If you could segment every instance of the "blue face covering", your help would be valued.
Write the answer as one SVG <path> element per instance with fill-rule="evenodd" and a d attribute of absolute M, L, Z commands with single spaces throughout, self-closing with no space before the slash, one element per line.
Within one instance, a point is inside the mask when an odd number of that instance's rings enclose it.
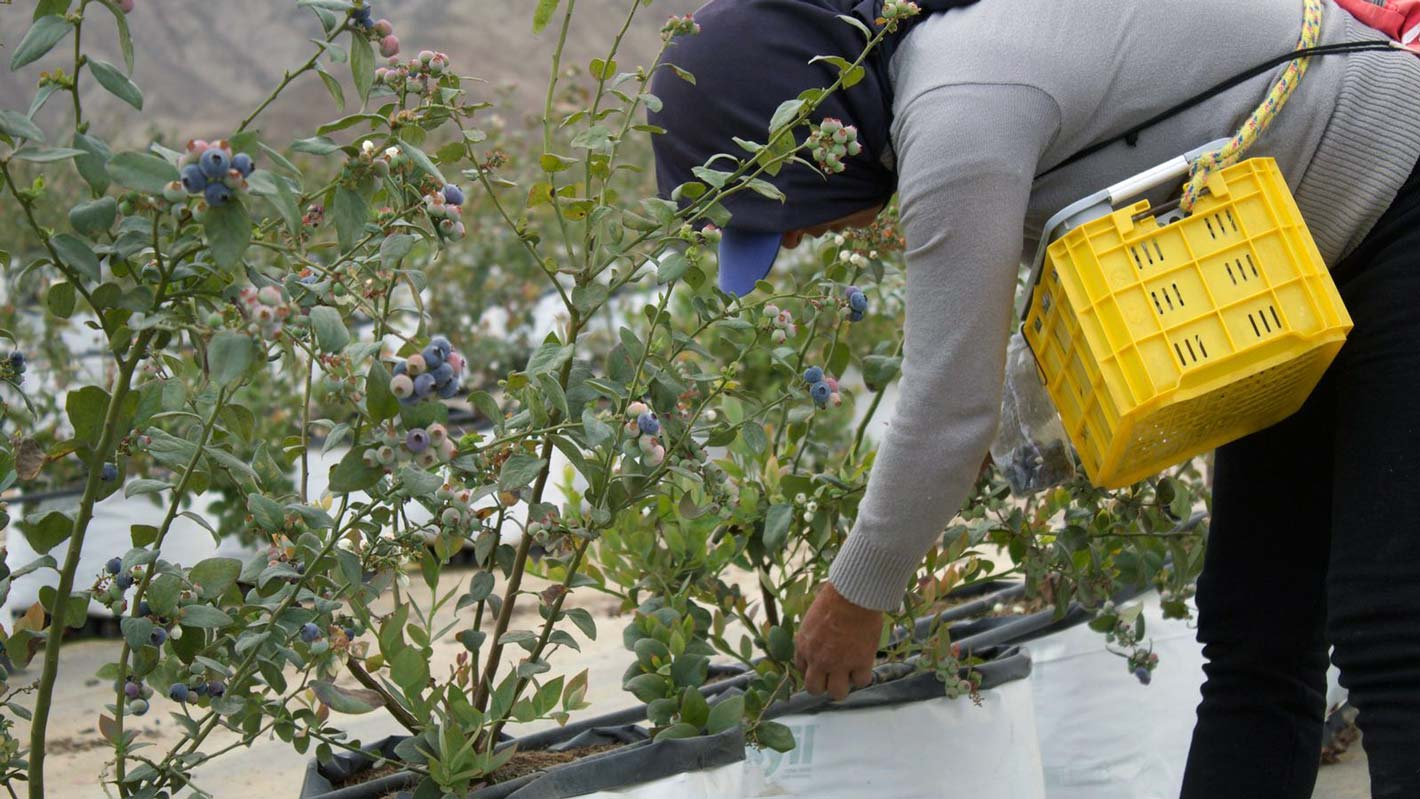
<path fill-rule="evenodd" d="M 694 85 L 664 67 L 655 72 L 650 91 L 662 101 L 661 111 L 648 113 L 649 122 L 667 131 L 652 138 L 660 196 L 668 198 L 677 185 L 696 179 L 691 171 L 717 153 L 745 155 L 732 138 L 767 142 L 769 120 L 781 102 L 797 97 L 805 89 L 827 87 L 837 79 L 837 68 L 824 62 L 810 63 L 817 55 L 835 55 L 854 61 L 866 45 L 862 31 L 838 17 L 850 15 L 874 30 L 883 0 L 712 0 L 694 15 L 702 32 L 673 40 L 663 60 L 693 74 Z M 784 232 L 820 225 L 887 202 L 897 188 L 889 139 L 892 96 L 887 64 L 904 28 L 880 45 L 864 64 L 866 75 L 856 86 L 833 93 L 818 107 L 814 122 L 830 116 L 856 127 L 863 152 L 845 160 L 846 171 L 827 177 L 801 164 L 787 164 L 777 176 L 760 175 L 786 195 L 784 203 L 745 190 L 724 201 L 732 217 L 722 236 L 720 248 L 720 288 L 742 296 L 770 271 Z M 977 0 L 916 0 L 924 14 L 969 5 Z"/>

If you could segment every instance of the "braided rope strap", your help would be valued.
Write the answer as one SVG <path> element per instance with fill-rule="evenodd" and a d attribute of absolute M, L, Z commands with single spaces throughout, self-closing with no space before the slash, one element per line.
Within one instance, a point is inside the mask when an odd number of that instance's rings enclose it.
<path fill-rule="evenodd" d="M 1308 56 L 1291 61 L 1270 89 L 1264 100 L 1250 115 L 1235 135 L 1219 150 L 1199 157 L 1193 165 L 1189 181 L 1183 189 L 1180 206 L 1184 212 L 1189 213 L 1203 192 L 1209 177 L 1213 172 L 1236 163 L 1266 130 L 1285 104 L 1306 72 L 1311 58 Z M 1304 14 L 1298 50 L 1314 47 L 1318 43 L 1323 10 L 1323 0 L 1305 0 Z"/>

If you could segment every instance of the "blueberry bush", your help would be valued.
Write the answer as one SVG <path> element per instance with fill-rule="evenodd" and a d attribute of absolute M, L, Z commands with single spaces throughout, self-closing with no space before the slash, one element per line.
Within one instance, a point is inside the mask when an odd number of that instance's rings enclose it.
<path fill-rule="evenodd" d="M 619 66 L 620 36 L 582 71 L 561 64 L 577 0 L 538 0 L 532 28 L 557 38 L 542 117 L 531 131 L 505 131 L 454 54 L 408 50 L 367 0 L 305 0 L 315 47 L 232 131 L 193 130 L 183 145 L 119 149 L 84 111 L 83 98 L 103 90 L 140 109 L 127 16 L 145 12 L 136 0 L 39 0 L 27 32 L 6 46 L 13 72 L 68 46 L 73 63 L 39 76 L 29 111 L 0 110 L 0 194 L 26 229 L 26 249 L 0 260 L 54 323 L 78 324 L 103 336 L 103 379 L 66 374 L 62 392 L 27 392 L 25 350 L 41 338 L 17 322 L 0 331 L 14 349 L 0 364 L 10 437 L 0 443 L 0 489 L 58 474 L 83 485 L 75 507 L 14 520 L 41 557 L 0 580 L 43 569 L 58 575 L 4 641 L 12 666 L 39 665 L 33 685 L 0 685 L 0 768 L 7 786 L 26 780 L 30 797 L 44 797 L 46 740 L 64 627 L 81 625 L 93 601 L 121 618 L 122 642 L 99 674 L 114 690 L 96 725 L 114 754 L 103 788 L 125 798 L 205 794 L 200 766 L 230 749 L 271 734 L 321 758 L 360 743 L 340 729 L 340 716 L 383 711 L 408 730 L 400 764 L 422 776 L 421 795 L 457 794 L 488 781 L 513 752 L 493 747 L 506 725 L 566 718 L 587 706 L 587 672 L 556 674 L 548 658 L 597 633 L 593 616 L 567 600 L 578 590 L 613 594 L 628 612 L 626 689 L 644 703 L 658 736 L 686 737 L 742 725 L 752 743 L 784 750 L 794 739 L 763 710 L 795 689 L 793 631 L 852 521 L 875 455 L 869 433 L 901 361 L 902 241 L 891 213 L 788 264 L 779 283 L 737 300 L 714 289 L 713 252 L 727 197 L 743 191 L 779 196 L 765 177 L 792 160 L 834 175 L 859 147 L 853 127 L 814 113 L 823 97 L 862 78 L 861 60 L 913 6 L 895 1 L 833 84 L 787 99 L 760 138 L 704 167 L 669 200 L 652 195 L 645 174 L 649 80 L 665 63 Z M 1156 666 L 1137 614 L 1108 603 L 1121 584 L 1159 585 L 1171 614 L 1182 615 L 1199 558 L 1198 533 L 1175 529 L 1200 498 L 1198 474 L 1190 468 L 1110 494 L 1078 481 L 1041 495 L 1012 499 L 998 470 L 984 468 L 976 496 L 928 557 L 894 624 L 935 611 L 954 589 L 996 576 L 1022 574 L 1039 599 L 1063 612 L 1073 600 L 1101 610 L 1095 624 L 1142 680 Z M 350 70 L 352 111 L 294 142 L 267 141 L 256 123 L 293 81 L 317 77 L 345 107 L 335 67 Z M 132 548 L 112 555 L 98 575 L 77 573 L 96 504 L 121 491 L 165 508 L 160 524 L 132 526 Z M 261 544 L 260 556 L 178 563 L 163 554 L 178 517 Z M 938 670 L 950 695 L 974 693 L 970 663 L 944 634 L 892 642 L 884 656 Z M 741 662 L 756 678 L 745 696 L 710 709 L 699 692 L 713 657 Z M 117 19 L 122 66 L 86 54 L 82 29 L 96 13 Z M 131 719 L 158 710 L 169 714 L 184 736 L 166 751 L 151 745 Z M 41 130 L 34 112 L 67 96 L 73 105 L 68 130 Z M 463 648 L 447 675 L 430 671 L 434 643 L 452 636 Z M 530 339 L 536 302 L 553 302 L 555 326 Z M 697 33 L 692 17 L 671 17 L 663 41 Z M 203 494 L 223 497 L 211 519 L 188 506 Z M 623 35 L 651 3 L 628 0 Z M 431 600 L 404 589 L 411 577 L 425 581 Z M 236 732 L 236 744 L 212 746 L 216 729 Z"/>

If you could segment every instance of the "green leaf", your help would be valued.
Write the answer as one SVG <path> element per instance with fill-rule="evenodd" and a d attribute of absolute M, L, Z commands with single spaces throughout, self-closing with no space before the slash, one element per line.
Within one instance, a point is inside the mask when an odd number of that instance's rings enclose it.
<path fill-rule="evenodd" d="M 708 723 L 710 708 L 704 696 L 700 691 L 693 688 L 689 688 L 684 691 L 680 711 L 682 720 L 698 729 L 704 727 Z"/>
<path fill-rule="evenodd" d="M 597 418 L 595 413 L 590 407 L 583 410 L 582 421 L 585 437 L 589 446 L 595 447 L 612 437 L 613 431 L 611 427 Z"/>
<path fill-rule="evenodd" d="M 134 54 L 131 36 L 126 16 L 113 0 L 106 0 L 104 4 L 108 7 L 115 18 L 122 53 L 127 71 L 132 74 L 134 66 Z"/>
<path fill-rule="evenodd" d="M 204 227 L 214 260 L 218 266 L 224 269 L 230 269 L 241 263 L 243 255 L 250 244 L 252 224 L 247 210 L 242 202 L 235 197 L 221 205 L 210 207 L 204 217 Z"/>
<path fill-rule="evenodd" d="M 416 241 L 415 237 L 408 234 L 397 234 L 386 237 L 381 243 L 380 249 L 381 265 L 386 269 L 392 270 L 396 269 L 401 261 L 408 255 Z"/>
<path fill-rule="evenodd" d="M 58 147 L 45 147 L 26 145 L 12 154 L 14 158 L 35 163 L 50 163 L 84 155 L 84 151 L 72 148 Z"/>
<path fill-rule="evenodd" d="M 138 650 L 151 645 L 151 638 L 155 625 L 146 618 L 138 617 L 124 617 L 121 622 L 121 629 L 125 639 L 133 650 Z"/>
<path fill-rule="evenodd" d="M 232 624 L 234 620 L 225 612 L 217 608 L 205 605 L 194 604 L 183 607 L 178 616 L 179 623 L 186 627 L 214 629 L 225 627 Z"/>
<path fill-rule="evenodd" d="M 563 346 L 554 339 L 542 342 L 531 356 L 525 370 L 530 377 L 545 373 L 550 373 L 560 368 L 572 356 L 573 346 Z"/>
<path fill-rule="evenodd" d="M 100 278 L 100 265 L 97 256 L 86 242 L 70 234 L 65 233 L 54 236 L 50 242 L 59 255 L 64 265 L 92 281 L 97 282 Z"/>
<path fill-rule="evenodd" d="M 447 183 L 443 175 L 424 152 L 417 147 L 399 138 L 399 146 L 410 158 L 416 167 L 435 178 L 441 185 Z"/>
<path fill-rule="evenodd" d="M 624 688 L 639 700 L 648 703 L 665 697 L 667 684 L 665 678 L 657 674 L 649 674 L 643 673 L 633 678 L 626 683 Z"/>
<path fill-rule="evenodd" d="M 139 111 L 143 109 L 143 96 L 141 90 L 116 67 L 104 61 L 90 57 L 88 63 L 90 70 L 94 77 L 101 86 Z"/>
<path fill-rule="evenodd" d="M 117 154 L 108 160 L 106 169 L 110 177 L 120 185 L 149 194 L 161 194 L 166 184 L 179 179 L 178 170 L 171 164 L 162 158 L 150 154 L 130 151 Z"/>
<path fill-rule="evenodd" d="M 108 230 L 113 224 L 117 215 L 117 200 L 110 195 L 98 199 L 80 203 L 70 210 L 68 216 L 71 225 L 79 234 L 93 238 Z"/>
<path fill-rule="evenodd" d="M 72 26 L 62 15 L 42 16 L 35 21 L 13 52 L 9 66 L 11 71 L 15 71 L 39 59 L 52 49 L 70 30 Z"/>
<path fill-rule="evenodd" d="M 74 520 L 61 511 L 50 511 L 36 522 L 22 521 L 19 526 L 27 540 L 36 553 L 45 553 L 60 543 L 68 539 L 72 532 Z"/>
<path fill-rule="evenodd" d="M 544 460 L 527 453 L 515 453 L 506 460 L 501 468 L 498 480 L 498 487 L 503 490 L 514 490 L 530 484 L 540 473 L 546 464 Z"/>
<path fill-rule="evenodd" d="M 159 533 L 159 529 L 153 525 L 141 524 L 134 524 L 130 526 L 130 540 L 135 548 L 141 548 L 146 547 L 155 542 Z"/>
<path fill-rule="evenodd" d="M 369 216 L 368 206 L 363 198 L 357 193 L 343 186 L 338 186 L 335 191 L 331 210 L 341 250 L 347 252 L 353 249 Z"/>
<path fill-rule="evenodd" d="M 383 469 L 367 467 L 363 461 L 361 448 L 352 448 L 331 471 L 330 476 L 329 489 L 334 493 L 345 493 L 366 490 L 376 485 L 383 474 Z"/>
<path fill-rule="evenodd" d="M 900 369 L 902 358 L 893 356 L 873 355 L 863 358 L 862 367 L 864 382 L 871 391 L 880 391 L 896 378 Z"/>
<path fill-rule="evenodd" d="M 777 552 L 786 542 L 791 521 L 793 517 L 793 506 L 788 504 L 775 504 L 767 511 L 763 539 L 765 549 L 772 553 Z"/>
<path fill-rule="evenodd" d="M 376 359 L 372 364 L 367 376 L 365 392 L 366 396 L 366 408 L 375 422 L 396 418 L 399 414 L 399 400 L 392 394 L 389 388 L 391 377 L 383 364 Z"/>
<path fill-rule="evenodd" d="M 744 714 L 744 696 L 741 694 L 724 699 L 711 706 L 706 727 L 710 734 L 718 734 L 739 725 Z"/>
<path fill-rule="evenodd" d="M 220 386 L 230 385 L 240 379 L 253 360 L 253 348 L 251 339 L 245 334 L 232 331 L 222 331 L 215 335 L 208 346 L 207 361 L 213 384 Z"/>
<path fill-rule="evenodd" d="M 420 690 L 425 687 L 429 679 L 429 662 L 419 648 L 410 646 L 397 652 L 390 660 L 391 677 L 395 683 L 405 690 L 406 694 L 412 696 L 418 694 Z"/>
<path fill-rule="evenodd" d="M 298 140 L 293 143 L 291 149 L 297 152 L 303 152 L 318 155 L 327 155 L 340 150 L 342 146 L 325 136 L 317 136 Z"/>
<path fill-rule="evenodd" d="M 189 574 L 190 581 L 200 587 L 202 595 L 206 597 L 216 597 L 235 584 L 242 570 L 242 562 L 236 558 L 217 557 L 202 560 L 193 566 Z"/>
<path fill-rule="evenodd" d="M 804 100 L 792 99 L 781 102 L 770 119 L 769 130 L 771 134 L 775 133 L 785 126 L 793 122 L 805 105 Z"/>
<path fill-rule="evenodd" d="M 373 48 L 369 40 L 360 32 L 352 32 L 350 48 L 350 63 L 355 86 L 358 94 L 363 102 L 367 101 L 374 78 L 375 69 Z"/>
<path fill-rule="evenodd" d="M 73 313 L 76 302 L 76 293 L 73 284 L 61 281 L 50 286 L 45 295 L 46 304 L 51 313 L 62 319 L 68 319 Z"/>
<path fill-rule="evenodd" d="M 661 258 L 657 267 L 657 284 L 664 284 L 681 278 L 691 265 L 689 259 L 682 253 L 673 251 L 668 253 Z"/>
<path fill-rule="evenodd" d="M 71 392 L 65 398 L 66 411 L 74 430 L 74 439 L 90 446 L 96 445 L 103 431 L 103 423 L 110 400 L 109 394 L 101 388 L 90 385 Z"/>
<path fill-rule="evenodd" d="M 791 729 L 783 724 L 771 721 L 763 721 L 756 729 L 755 737 L 759 743 L 778 752 L 789 752 L 795 747 L 795 740 Z"/>
<path fill-rule="evenodd" d="M 86 155 L 76 156 L 74 163 L 80 175 L 95 193 L 103 194 L 112 182 L 105 167 L 111 155 L 108 147 L 101 139 L 77 132 L 70 143 L 74 148 L 84 151 Z"/>
<path fill-rule="evenodd" d="M 533 15 L 532 29 L 535 34 L 540 33 L 544 30 L 549 23 L 559 4 L 560 0 L 539 0 Z"/>
<path fill-rule="evenodd" d="M 177 611 L 177 600 L 182 587 L 181 580 L 174 574 L 160 574 L 151 582 L 145 596 L 153 611 L 159 616 L 168 617 L 176 615 Z"/>
<path fill-rule="evenodd" d="M 331 75 L 324 67 L 317 63 L 316 70 L 331 97 L 335 100 L 338 112 L 343 113 L 346 106 L 343 90 L 338 80 Z"/>
<path fill-rule="evenodd" d="M 146 494 L 158 493 L 173 487 L 170 483 L 160 480 L 141 478 L 125 482 L 125 497 L 131 497 Z"/>
<path fill-rule="evenodd" d="M 365 714 L 383 706 L 383 701 L 379 694 L 373 690 L 345 688 L 326 681 L 315 680 L 309 685 L 316 697 L 333 711 L 345 714 Z"/>
<path fill-rule="evenodd" d="M 413 466 L 404 466 L 397 472 L 401 485 L 399 495 L 409 497 L 429 496 L 442 485 L 444 481 L 442 477 L 438 475 Z"/>
<path fill-rule="evenodd" d="M 279 530 L 285 526 L 285 511 L 280 504 L 273 500 L 260 494 L 253 494 L 247 497 L 247 508 L 258 525 L 269 530 Z"/>
<path fill-rule="evenodd" d="M 343 321 L 339 309 L 327 306 L 318 306 L 311 309 L 309 316 L 312 327 L 315 331 L 320 348 L 327 353 L 338 353 L 350 340 L 350 335 Z"/>
<path fill-rule="evenodd" d="M 46 139 L 41 129 L 26 116 L 18 112 L 6 110 L 0 110 L 0 132 L 15 138 L 30 139 L 37 142 L 42 142 Z"/>
<path fill-rule="evenodd" d="M 692 738 L 697 736 L 701 733 L 698 728 L 690 723 L 683 722 L 679 722 L 668 727 L 656 734 L 653 740 L 658 741 L 664 740 Z"/>

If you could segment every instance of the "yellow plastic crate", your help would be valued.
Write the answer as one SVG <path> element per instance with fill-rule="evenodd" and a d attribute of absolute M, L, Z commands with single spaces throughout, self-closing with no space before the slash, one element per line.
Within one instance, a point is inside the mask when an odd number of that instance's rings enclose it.
<path fill-rule="evenodd" d="M 1187 171 L 1188 155 L 1073 205 L 1049 224 L 1024 310 L 1024 332 L 1064 426 L 1093 484 L 1109 488 L 1124 486 L 1282 420 L 1300 408 L 1344 342 L 1352 322 L 1274 159 L 1252 158 L 1215 173 L 1192 215 L 1158 212 L 1143 200 L 1113 211 L 1120 198 L 1136 196 Z"/>

